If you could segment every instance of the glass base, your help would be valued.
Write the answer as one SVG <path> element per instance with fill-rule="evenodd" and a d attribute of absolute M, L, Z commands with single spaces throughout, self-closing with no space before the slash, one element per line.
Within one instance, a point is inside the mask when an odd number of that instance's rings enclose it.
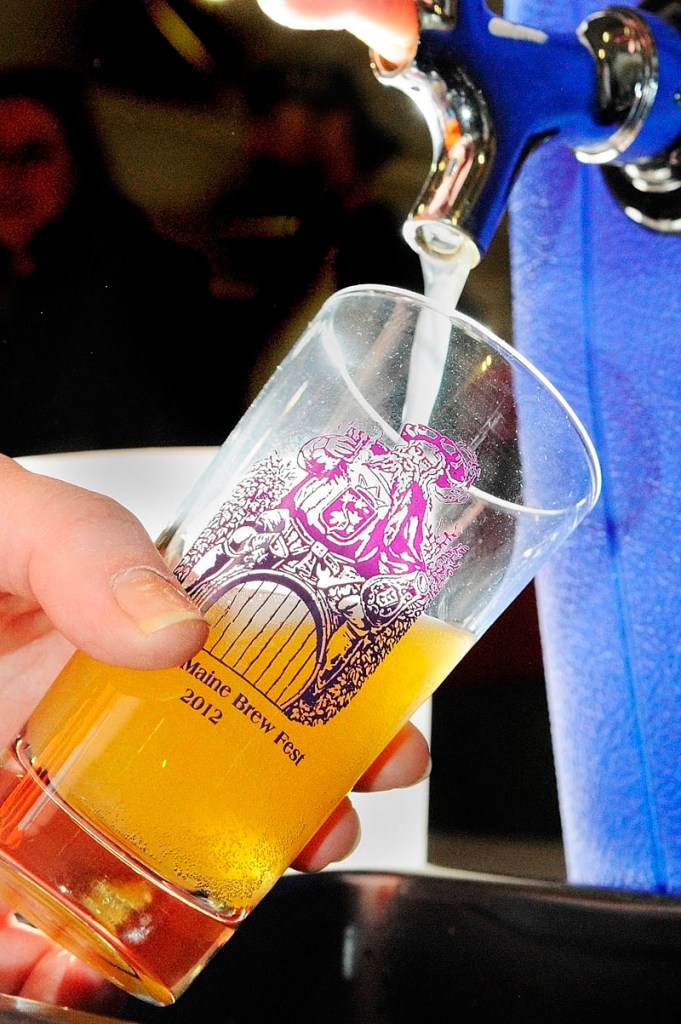
<path fill-rule="evenodd" d="M 36 775 L 25 769 L 11 752 L 5 751 L 0 760 L 0 895 L 15 911 L 132 996 L 160 1005 L 168 1005 L 178 998 L 218 949 L 230 938 L 247 913 L 239 913 L 229 921 L 202 911 L 156 877 L 104 842 L 65 808 Z"/>

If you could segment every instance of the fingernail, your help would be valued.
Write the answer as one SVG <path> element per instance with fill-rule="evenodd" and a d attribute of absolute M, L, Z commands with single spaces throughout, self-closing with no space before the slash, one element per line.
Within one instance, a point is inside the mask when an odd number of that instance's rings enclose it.
<path fill-rule="evenodd" d="M 143 567 L 124 570 L 115 576 L 112 582 L 113 593 L 119 606 L 145 634 L 151 634 L 172 625 L 185 621 L 194 620 L 205 621 L 200 611 L 180 588 L 151 568 Z"/>

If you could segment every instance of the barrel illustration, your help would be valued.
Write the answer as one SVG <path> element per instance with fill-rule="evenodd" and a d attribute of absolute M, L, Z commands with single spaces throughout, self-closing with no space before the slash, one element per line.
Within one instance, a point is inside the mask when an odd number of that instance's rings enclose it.
<path fill-rule="evenodd" d="M 212 604 L 207 613 L 211 626 L 211 633 L 205 649 L 214 657 L 237 674 L 282 710 L 300 697 L 308 687 L 313 686 L 323 663 L 329 630 L 328 615 L 312 588 L 304 581 L 284 572 L 252 571 L 228 577 L 211 595 Z"/>

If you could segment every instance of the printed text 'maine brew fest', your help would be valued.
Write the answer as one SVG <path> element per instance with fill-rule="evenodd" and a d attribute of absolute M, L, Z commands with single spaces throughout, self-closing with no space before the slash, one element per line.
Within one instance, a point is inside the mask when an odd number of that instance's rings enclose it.
<path fill-rule="evenodd" d="M 180 667 L 199 682 L 221 698 L 230 698 L 230 705 L 266 735 L 276 731 L 276 726 L 253 704 L 248 696 L 240 691 L 235 694 L 231 685 L 217 676 L 197 659 L 190 659 Z M 298 765 L 304 760 L 305 754 L 297 748 L 285 730 L 280 730 L 270 737 L 275 744 L 293 764 Z M 207 719 L 215 723 L 220 720 L 211 716 Z M 184 702 L 192 704 L 190 699 Z"/>

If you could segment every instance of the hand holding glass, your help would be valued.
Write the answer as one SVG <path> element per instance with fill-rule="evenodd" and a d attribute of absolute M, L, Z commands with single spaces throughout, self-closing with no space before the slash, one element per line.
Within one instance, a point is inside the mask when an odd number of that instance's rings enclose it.
<path fill-rule="evenodd" d="M 162 1004 L 174 1001 L 279 878 L 360 775 L 592 507 L 599 493 L 599 465 L 584 429 L 556 391 L 516 352 L 463 315 L 448 316 L 417 295 L 370 286 L 339 292 L 328 301 L 226 442 L 159 541 L 161 550 L 212 626 L 204 650 L 177 669 L 138 672 L 106 666 L 76 653 L 34 712 L 11 750 L 0 759 L 0 893 L 34 923 L 132 994 Z"/>

